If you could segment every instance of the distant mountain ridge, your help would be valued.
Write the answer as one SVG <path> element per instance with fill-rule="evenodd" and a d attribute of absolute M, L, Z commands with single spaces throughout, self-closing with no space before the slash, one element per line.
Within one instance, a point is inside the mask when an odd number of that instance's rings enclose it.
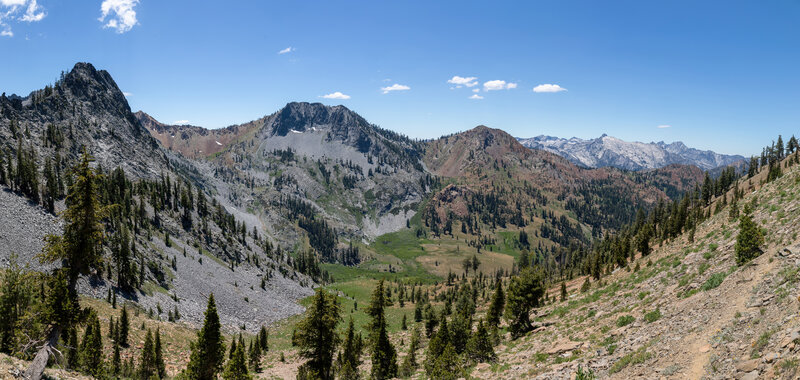
<path fill-rule="evenodd" d="M 590 168 L 611 167 L 635 171 L 659 168 L 674 164 L 693 165 L 705 170 L 711 170 L 733 164 L 746 159 L 742 156 L 720 154 L 709 150 L 703 151 L 698 149 L 687 147 L 684 143 L 679 141 L 668 144 L 662 141 L 655 143 L 629 142 L 604 134 L 598 138 L 586 140 L 575 137 L 568 139 L 542 135 L 531 138 L 516 138 L 520 143 L 528 148 L 544 150 L 557 154 L 576 164 Z"/>

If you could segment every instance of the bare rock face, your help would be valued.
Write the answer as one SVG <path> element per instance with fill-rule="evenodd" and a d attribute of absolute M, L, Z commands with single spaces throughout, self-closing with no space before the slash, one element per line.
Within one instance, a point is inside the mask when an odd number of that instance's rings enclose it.
<path fill-rule="evenodd" d="M 98 163 L 107 168 L 121 167 L 129 176 L 136 178 L 155 178 L 169 166 L 169 161 L 156 142 L 134 117 L 124 96 L 108 72 L 95 69 L 90 63 L 77 63 L 71 71 L 65 74 L 53 85 L 33 92 L 25 98 L 0 96 L 0 148 L 12 152 L 21 141 L 34 146 L 39 156 L 54 155 L 57 150 L 66 163 L 76 158 L 84 147 L 93 154 Z"/>

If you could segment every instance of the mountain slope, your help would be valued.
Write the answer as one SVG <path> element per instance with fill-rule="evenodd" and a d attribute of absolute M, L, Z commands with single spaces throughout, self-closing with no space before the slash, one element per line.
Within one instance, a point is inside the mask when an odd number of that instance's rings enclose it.
<path fill-rule="evenodd" d="M 451 184 L 434 195 L 425 209 L 423 220 L 436 236 L 448 236 L 469 239 L 477 248 L 494 249 L 505 246 L 512 255 L 522 249 L 528 250 L 553 273 L 574 267 L 594 240 L 631 222 L 638 208 L 648 209 L 658 202 L 682 195 L 702 179 L 703 173 L 696 168 L 678 166 L 646 172 L 626 172 L 612 168 L 589 169 L 578 167 L 560 156 L 544 151 L 525 148 L 515 138 L 500 130 L 479 126 L 468 131 L 430 141 L 426 144 L 424 162 L 431 172 L 446 179 Z"/>
<path fill-rule="evenodd" d="M 251 330 L 304 311 L 295 301 L 310 294 L 315 279 L 301 272 L 282 251 L 276 250 L 246 212 L 226 208 L 227 200 L 220 198 L 203 165 L 161 147 L 131 111 L 124 96 L 106 71 L 97 70 L 89 63 L 79 63 L 54 84 L 23 98 L 15 95 L 0 97 L 0 148 L 3 172 L 9 174 L 7 184 L 0 187 L 4 207 L 0 233 L 0 261 L 6 266 L 12 254 L 35 270 L 45 269 L 34 258 L 41 250 L 45 233 L 61 233 L 58 219 L 21 195 L 22 161 L 30 161 L 39 180 L 34 195 L 49 193 L 43 171 L 45 159 L 53 164 L 57 186 L 54 208 L 56 215 L 64 210 L 64 198 L 71 180 L 71 169 L 83 148 L 94 157 L 104 175 L 99 185 L 102 204 L 119 205 L 105 221 L 106 239 L 103 247 L 107 269 L 83 279 L 80 284 L 82 294 L 104 299 L 110 290 L 145 310 L 157 310 L 161 319 L 176 309 L 185 321 L 195 326 L 201 322 L 207 297 L 212 291 L 217 295 L 222 321 L 229 330 L 238 330 L 243 326 Z M 137 269 L 129 287 L 120 281 L 116 250 L 125 230 L 136 252 L 130 264 Z"/>
<path fill-rule="evenodd" d="M 142 111 L 137 111 L 134 115 L 144 128 L 167 149 L 178 152 L 187 158 L 200 158 L 212 155 L 221 151 L 238 137 L 255 127 L 264 120 L 258 120 L 248 123 L 220 129 L 206 129 L 201 127 L 186 125 L 171 125 L 163 124 Z"/>
<path fill-rule="evenodd" d="M 659 168 L 673 164 L 694 165 L 704 170 L 709 170 L 730 165 L 745 159 L 741 156 L 720 154 L 710 151 L 703 151 L 688 147 L 681 142 L 675 142 L 668 144 L 661 142 L 655 143 L 627 142 L 604 134 L 598 138 L 587 140 L 576 138 L 567 139 L 549 136 L 539 136 L 531 138 L 519 138 L 520 143 L 529 148 L 545 150 L 563 156 L 575 164 L 590 168 L 607 167 L 613 167 L 629 170 L 639 170 Z"/>
<path fill-rule="evenodd" d="M 568 379 L 575 375 L 579 367 L 591 369 L 599 378 L 736 379 L 774 378 L 793 379 L 798 376 L 797 357 L 800 346 L 800 325 L 796 317 L 799 277 L 797 267 L 800 256 L 800 165 L 786 168 L 783 177 L 760 187 L 767 174 L 765 169 L 748 183 L 741 183 L 740 188 L 746 195 L 738 203 L 754 205 L 753 219 L 764 229 L 766 236 L 762 254 L 748 264 L 740 266 L 736 264 L 735 247 L 738 231 L 738 221 L 729 219 L 730 204 L 698 226 L 694 241 L 687 233 L 658 247 L 647 257 L 639 257 L 625 269 L 621 269 L 597 282 L 592 281 L 588 291 L 579 290 L 586 280 L 583 276 L 567 282 L 569 298 L 535 310 L 538 329 L 514 343 L 498 347 L 498 359 L 508 370 L 498 374 L 485 365 L 470 374 L 478 378 L 504 378 Z M 798 156 L 794 155 L 783 162 L 784 166 Z M 720 196 L 709 208 L 723 202 Z M 553 288 L 550 294 L 557 295 L 559 289 Z"/>

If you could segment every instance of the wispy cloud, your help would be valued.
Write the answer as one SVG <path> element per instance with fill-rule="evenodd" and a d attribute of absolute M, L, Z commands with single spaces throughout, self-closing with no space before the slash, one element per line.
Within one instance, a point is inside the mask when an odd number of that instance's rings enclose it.
<path fill-rule="evenodd" d="M 117 33 L 121 34 L 129 31 L 138 23 L 136 13 L 134 9 L 138 4 L 140 0 L 104 0 L 101 5 L 101 16 L 98 20 L 105 23 L 103 27 L 108 28 L 115 29 Z"/>
<path fill-rule="evenodd" d="M 46 15 L 44 8 L 37 4 L 37 0 L 0 0 L 0 36 L 9 37 L 13 37 L 14 33 L 9 22 L 18 21 L 31 23 L 41 21 Z"/>
<path fill-rule="evenodd" d="M 123 94 L 125 97 L 129 97 L 133 95 L 132 93 L 128 92 L 123 92 Z"/>
<path fill-rule="evenodd" d="M 291 47 L 288 47 L 279 51 L 277 54 L 282 55 L 282 54 L 286 54 L 292 52 L 296 50 L 295 48 L 290 46 Z"/>
<path fill-rule="evenodd" d="M 190 124 L 190 121 L 188 120 L 177 120 L 173 122 L 173 125 L 186 125 Z"/>
<path fill-rule="evenodd" d="M 322 96 L 322 98 L 329 99 L 335 99 L 346 100 L 351 98 L 350 96 L 342 93 L 338 91 L 336 91 L 336 92 L 328 94 Z"/>
<path fill-rule="evenodd" d="M 395 84 L 392 85 L 387 87 L 381 87 L 381 91 L 385 94 L 395 91 L 405 91 L 410 90 L 410 87 L 408 86 L 395 83 Z"/>
<path fill-rule="evenodd" d="M 658 125 L 657 127 L 658 129 L 662 129 L 671 128 L 671 125 L 661 124 L 663 125 Z"/>
<path fill-rule="evenodd" d="M 470 96 L 469 99 L 474 99 L 478 100 L 480 99 L 484 99 L 484 97 L 477 94 L 474 94 Z"/>
<path fill-rule="evenodd" d="M 556 84 L 540 84 L 533 88 L 533 92 L 540 93 L 554 93 L 558 92 L 567 91 L 567 89 L 560 86 Z"/>
<path fill-rule="evenodd" d="M 472 87 L 478 84 L 477 77 L 468 77 L 454 76 L 446 82 L 455 85 L 455 88 L 460 88 L 463 86 Z"/>
<path fill-rule="evenodd" d="M 512 82 L 508 83 L 503 80 L 493 80 L 483 83 L 484 91 L 500 90 L 509 89 L 513 89 L 517 87 L 517 84 Z"/>

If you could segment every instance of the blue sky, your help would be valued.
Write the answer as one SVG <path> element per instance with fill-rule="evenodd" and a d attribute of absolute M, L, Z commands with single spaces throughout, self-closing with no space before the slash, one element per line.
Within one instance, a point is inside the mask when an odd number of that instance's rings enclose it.
<path fill-rule="evenodd" d="M 485 124 L 521 137 L 548 135 L 590 138 L 605 133 L 631 141 L 683 141 L 694 147 L 726 153 L 753 154 L 777 136 L 800 132 L 800 1 L 518 1 L 398 2 L 370 1 L 240 2 L 161 0 L 0 0 L 0 92 L 26 94 L 49 83 L 78 61 L 88 61 L 112 74 L 134 110 L 140 109 L 167 123 L 182 121 L 213 128 L 245 122 L 276 111 L 291 100 L 343 104 L 378 125 L 418 138 L 436 137 Z M 350 98 L 324 98 L 338 92 Z M 461 86 L 447 82 L 458 75 Z"/>

